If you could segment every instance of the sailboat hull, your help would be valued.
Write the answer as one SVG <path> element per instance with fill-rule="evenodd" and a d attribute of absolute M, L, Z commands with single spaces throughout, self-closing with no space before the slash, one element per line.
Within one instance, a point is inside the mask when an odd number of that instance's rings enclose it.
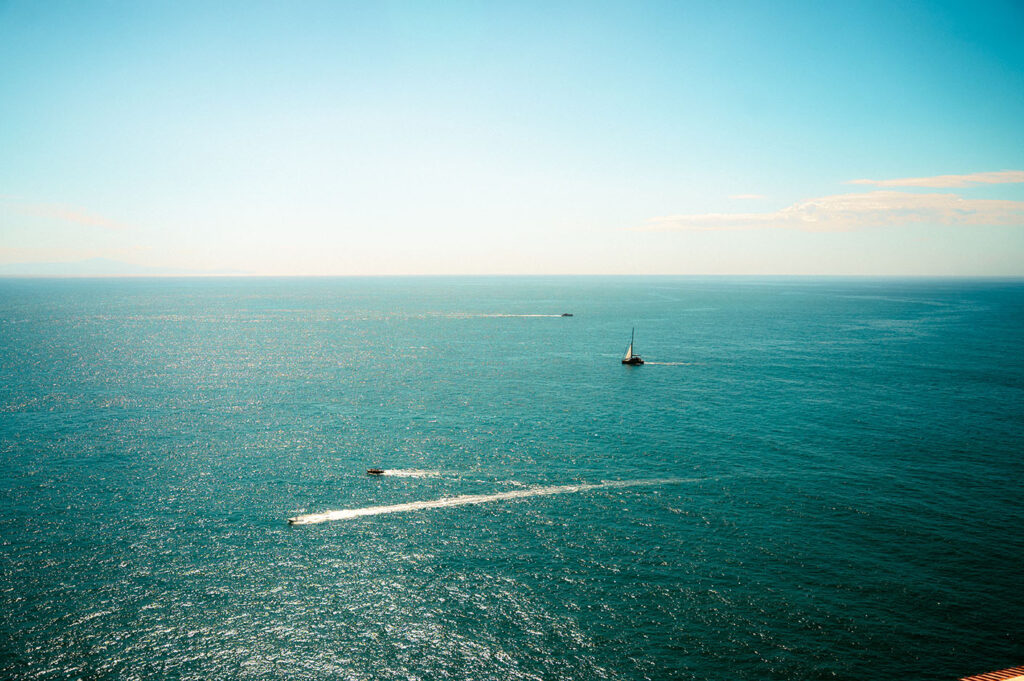
<path fill-rule="evenodd" d="M 625 365 L 641 365 L 645 362 L 638 356 L 634 355 L 627 359 L 622 359 L 621 363 Z"/>

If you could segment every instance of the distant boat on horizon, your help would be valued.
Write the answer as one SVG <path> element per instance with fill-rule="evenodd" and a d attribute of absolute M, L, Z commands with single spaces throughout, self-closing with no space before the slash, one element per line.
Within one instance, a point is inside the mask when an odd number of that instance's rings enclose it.
<path fill-rule="evenodd" d="M 631 332 L 631 339 L 629 344 L 621 361 L 622 364 L 635 366 L 644 364 L 644 360 L 638 355 L 633 353 L 635 328 Z"/>

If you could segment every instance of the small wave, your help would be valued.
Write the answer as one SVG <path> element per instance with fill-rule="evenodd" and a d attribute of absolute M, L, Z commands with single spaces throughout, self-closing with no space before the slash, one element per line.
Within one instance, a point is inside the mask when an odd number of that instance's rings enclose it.
<path fill-rule="evenodd" d="M 317 524 L 330 521 L 347 520 L 368 516 L 487 503 L 496 501 L 573 493 L 600 489 L 666 485 L 697 481 L 697 479 L 670 478 L 672 479 L 649 479 L 618 481 L 608 481 L 599 483 L 536 487 L 492 494 L 463 495 L 432 500 L 384 506 L 376 506 L 353 509 L 328 511 L 297 516 L 288 519 L 289 523 L 295 525 Z"/>
<path fill-rule="evenodd" d="M 408 469 L 386 469 L 383 472 L 384 477 L 385 476 L 421 478 L 432 477 L 439 477 L 441 472 L 434 470 Z"/>

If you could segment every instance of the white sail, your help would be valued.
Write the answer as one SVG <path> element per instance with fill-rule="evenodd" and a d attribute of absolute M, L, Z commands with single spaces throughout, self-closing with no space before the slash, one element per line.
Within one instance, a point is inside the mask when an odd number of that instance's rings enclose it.
<path fill-rule="evenodd" d="M 630 361 L 633 357 L 633 348 L 635 329 L 632 329 L 630 343 L 626 351 L 623 361 Z"/>

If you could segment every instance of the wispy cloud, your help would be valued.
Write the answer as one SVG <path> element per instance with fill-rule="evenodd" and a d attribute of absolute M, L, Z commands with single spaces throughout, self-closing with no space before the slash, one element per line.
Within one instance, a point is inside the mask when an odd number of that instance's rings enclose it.
<path fill-rule="evenodd" d="M 896 226 L 916 223 L 978 225 L 1024 225 L 1024 201 L 965 199 L 955 194 L 922 194 L 891 191 L 835 195 L 801 201 L 777 211 L 764 213 L 717 213 L 661 216 L 653 218 L 636 230 L 653 231 L 775 229 L 795 229 L 807 231 L 845 231 L 870 227 Z"/>
<path fill-rule="evenodd" d="M 959 175 L 944 175 L 928 177 L 890 179 L 886 180 L 860 179 L 850 180 L 849 184 L 867 185 L 889 187 L 912 187 L 945 188 L 965 187 L 978 184 L 991 184 L 1024 183 L 1024 171 L 1018 170 L 1002 170 L 1004 171 L 987 172 Z"/>
<path fill-rule="evenodd" d="M 8 203 L 15 212 L 28 216 L 61 221 L 75 224 L 112 230 L 121 230 L 128 229 L 125 225 L 92 213 L 80 208 L 66 205 L 28 202 L 10 197 L 0 197 L 2 201 Z"/>

